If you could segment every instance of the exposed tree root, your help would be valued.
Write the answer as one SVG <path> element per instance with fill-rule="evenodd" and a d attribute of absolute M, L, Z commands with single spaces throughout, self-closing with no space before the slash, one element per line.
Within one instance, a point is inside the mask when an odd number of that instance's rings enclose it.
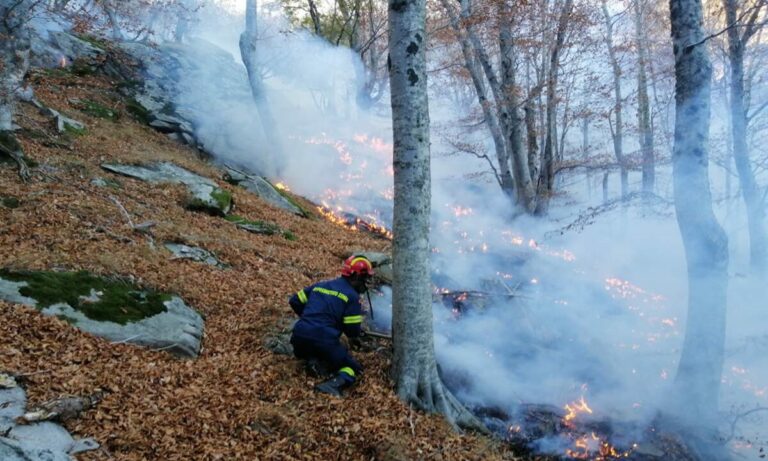
<path fill-rule="evenodd" d="M 21 146 L 16 139 L 15 135 L 10 131 L 0 132 L 0 153 L 8 156 L 15 161 L 18 166 L 19 171 L 18 172 L 20 177 L 23 182 L 28 182 L 31 177 L 30 170 L 26 162 Z"/>
<path fill-rule="evenodd" d="M 442 414 L 456 431 L 467 430 L 475 431 L 485 434 L 490 434 L 490 432 L 481 421 L 465 408 L 445 386 L 439 376 L 436 366 L 431 366 L 414 376 L 412 372 L 417 372 L 417 367 L 411 368 L 409 373 L 404 373 L 400 378 L 397 384 L 397 394 L 404 401 L 425 412 Z"/>

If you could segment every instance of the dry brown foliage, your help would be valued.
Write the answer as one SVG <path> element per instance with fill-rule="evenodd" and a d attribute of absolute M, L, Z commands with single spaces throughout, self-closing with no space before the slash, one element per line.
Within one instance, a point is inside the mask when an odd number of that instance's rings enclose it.
<path fill-rule="evenodd" d="M 197 159 L 196 154 L 131 119 L 109 81 L 93 77 L 36 76 L 36 94 L 46 104 L 88 124 L 88 133 L 71 139 L 72 150 L 46 146 L 46 137 L 20 137 L 27 155 L 39 163 L 33 183 L 21 184 L 13 168 L 0 167 L 0 196 L 18 197 L 22 205 L 17 209 L 0 208 L 0 267 L 35 269 L 63 268 L 129 277 L 146 286 L 179 294 L 206 317 L 206 332 L 199 360 L 178 360 L 165 353 L 124 344 L 114 344 L 75 330 L 64 322 L 24 307 L 0 302 L 0 370 L 29 374 L 26 386 L 32 404 L 65 395 L 88 395 L 103 389 L 107 394 L 99 405 L 65 424 L 76 436 L 96 438 L 105 449 L 79 455 L 80 460 L 192 460 L 321 459 L 325 460 L 510 459 L 512 455 L 487 438 L 454 434 L 439 416 L 414 413 L 396 398 L 387 377 L 388 359 L 382 352 L 358 353 L 368 372 L 345 401 L 313 393 L 311 381 L 292 358 L 274 354 L 263 347 L 264 340 L 290 312 L 286 296 L 315 280 L 336 275 L 342 257 L 355 248 L 384 249 L 390 243 L 337 227 L 321 219 L 304 219 L 269 207 L 250 194 L 220 181 L 219 186 L 234 192 L 237 213 L 250 219 L 271 220 L 296 234 L 298 241 L 247 233 L 222 219 L 182 209 L 183 189 L 175 186 L 154 186 L 120 176 L 122 188 L 115 190 L 91 186 L 92 177 L 111 177 L 98 166 L 105 161 L 134 162 L 168 160 L 215 179 L 221 175 L 215 167 Z M 168 240 L 182 241 L 212 250 L 232 269 L 225 270 L 187 261 L 173 260 L 160 244 Z M 72 98 L 91 98 L 116 108 L 122 115 L 118 122 L 92 118 L 78 111 L 68 101 Z M 156 221 L 152 234 L 156 246 L 153 250 L 149 237 L 133 231 L 109 195 L 117 197 L 135 222 Z M 58 136 L 31 107 L 22 107 L 21 125 L 47 128 L 49 136 Z"/>

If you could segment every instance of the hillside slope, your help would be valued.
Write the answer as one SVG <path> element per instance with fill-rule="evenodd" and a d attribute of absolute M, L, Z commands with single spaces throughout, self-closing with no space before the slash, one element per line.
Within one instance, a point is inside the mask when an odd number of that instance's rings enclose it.
<path fill-rule="evenodd" d="M 65 425 L 75 436 L 94 437 L 104 449 L 78 455 L 81 460 L 346 459 L 512 459 L 511 453 L 489 438 L 455 435 L 441 418 L 413 412 L 394 397 L 387 376 L 388 352 L 357 353 L 367 370 L 363 380 L 344 401 L 313 393 L 312 383 L 294 359 L 268 351 L 263 342 L 291 317 L 285 297 L 315 280 L 336 275 L 341 259 L 356 249 L 385 250 L 389 243 L 338 227 L 321 219 L 307 219 L 270 207 L 251 194 L 221 181 L 221 170 L 197 158 L 197 153 L 132 119 L 112 83 L 105 78 L 55 71 L 34 73 L 32 80 L 39 101 L 87 124 L 87 132 L 57 135 L 49 120 L 24 103 L 17 122 L 26 130 L 19 136 L 26 153 L 37 163 L 32 183 L 22 184 L 12 167 L 0 167 L 0 197 L 19 199 L 17 208 L 0 207 L 0 268 L 85 270 L 99 274 L 126 277 L 148 287 L 177 294 L 206 317 L 206 332 L 199 360 L 178 360 L 166 353 L 124 344 L 114 344 L 75 330 L 62 320 L 42 316 L 30 308 L 0 302 L 0 370 L 26 374 L 26 387 L 32 403 L 64 395 L 89 395 L 100 389 L 108 392 L 101 404 Z M 182 186 L 154 185 L 112 175 L 99 167 L 104 162 L 138 163 L 163 160 L 175 163 L 217 181 L 219 186 L 233 193 L 237 214 L 246 218 L 273 221 L 297 236 L 297 240 L 251 234 L 218 217 L 184 210 Z M 227 269 L 174 259 L 161 245 L 168 240 L 207 248 L 232 268 Z M 117 120 L 84 113 L 81 101 L 92 100 L 116 113 Z M 150 236 L 132 231 L 117 203 L 122 204 L 134 223 L 156 221 Z M 90 181 L 98 177 L 119 181 L 120 187 L 99 187 Z"/>

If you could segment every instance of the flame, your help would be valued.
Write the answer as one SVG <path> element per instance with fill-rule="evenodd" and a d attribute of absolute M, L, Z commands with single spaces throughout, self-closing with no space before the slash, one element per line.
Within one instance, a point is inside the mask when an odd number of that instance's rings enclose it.
<path fill-rule="evenodd" d="M 283 191 L 289 191 L 291 190 L 286 184 L 281 181 L 275 184 L 275 188 L 276 188 Z"/>
<path fill-rule="evenodd" d="M 579 400 L 565 405 L 564 409 L 568 412 L 563 418 L 567 426 L 571 424 L 571 423 L 580 413 L 593 414 L 593 410 L 590 408 L 585 399 L 582 395 Z"/>
<path fill-rule="evenodd" d="M 589 434 L 579 437 L 575 439 L 573 444 L 576 449 L 566 449 L 566 456 L 577 459 L 587 459 L 595 461 L 602 461 L 619 458 L 625 458 L 629 457 L 633 450 L 637 448 L 638 444 L 633 444 L 631 449 L 625 452 L 620 452 L 609 443 L 601 439 L 594 431 Z"/>
<path fill-rule="evenodd" d="M 353 231 L 359 231 L 363 230 L 390 240 L 393 238 L 392 232 L 385 227 L 374 222 L 365 221 L 358 217 L 354 217 L 346 218 L 337 214 L 324 201 L 323 205 L 315 207 L 324 218 L 333 223 L 340 226 Z M 340 213 L 344 213 L 341 207 L 337 205 L 337 209 Z M 376 219 L 372 216 L 365 216 L 369 218 Z"/>
<path fill-rule="evenodd" d="M 68 66 L 69 62 L 66 56 L 62 55 L 59 60 L 58 63 L 58 64 L 60 68 L 64 68 Z"/>

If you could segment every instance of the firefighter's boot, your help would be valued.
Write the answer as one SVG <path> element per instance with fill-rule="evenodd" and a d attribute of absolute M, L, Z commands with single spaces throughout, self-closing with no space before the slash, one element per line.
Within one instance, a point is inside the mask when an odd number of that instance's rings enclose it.
<path fill-rule="evenodd" d="M 306 373 L 312 377 L 317 378 L 326 378 L 330 376 L 332 372 L 329 366 L 324 362 L 314 358 L 310 358 L 305 363 L 305 369 Z"/>
<path fill-rule="evenodd" d="M 343 372 L 339 372 L 336 376 L 319 384 L 314 387 L 315 391 L 339 397 L 343 397 L 342 391 L 350 386 L 354 383 L 354 378 Z"/>

